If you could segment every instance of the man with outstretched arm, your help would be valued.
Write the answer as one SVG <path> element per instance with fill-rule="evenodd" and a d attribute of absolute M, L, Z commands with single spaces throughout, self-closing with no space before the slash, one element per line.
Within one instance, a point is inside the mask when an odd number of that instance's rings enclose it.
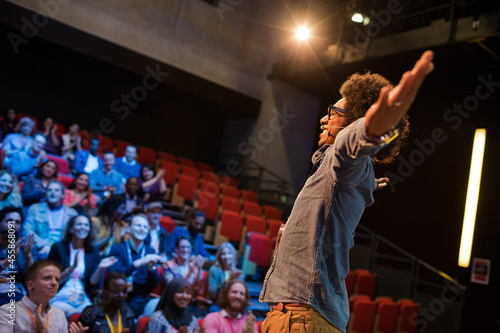
<path fill-rule="evenodd" d="M 314 172 L 309 178 L 297 198 L 264 283 L 260 301 L 270 303 L 271 310 L 262 326 L 262 332 L 345 332 L 350 314 L 344 280 L 349 270 L 349 249 L 354 245 L 353 234 L 365 208 L 373 203 L 372 191 L 377 187 L 373 167 L 374 161 L 389 163 L 396 159 L 402 142 L 409 132 L 407 113 L 424 79 L 433 69 L 433 53 L 427 50 L 411 71 L 405 72 L 396 88 L 381 75 L 368 73 L 352 75 L 341 87 L 340 92 L 343 98 L 328 108 L 328 114 L 320 120 L 322 132 L 318 143 L 320 147 L 313 156 Z"/>

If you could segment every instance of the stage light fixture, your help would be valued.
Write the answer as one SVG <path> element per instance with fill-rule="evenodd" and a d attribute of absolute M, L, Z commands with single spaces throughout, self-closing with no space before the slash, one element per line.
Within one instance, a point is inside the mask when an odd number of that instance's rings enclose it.
<path fill-rule="evenodd" d="M 483 160 L 485 147 L 486 133 L 486 129 L 476 129 L 474 139 L 473 148 L 467 193 L 464 217 L 460 246 L 458 263 L 460 267 L 468 267 L 470 262 L 472 244 L 473 240 L 480 185 Z"/>
<path fill-rule="evenodd" d="M 309 38 L 310 34 L 309 29 L 308 29 L 304 27 L 299 27 L 296 32 L 296 37 L 300 40 L 307 40 Z"/>

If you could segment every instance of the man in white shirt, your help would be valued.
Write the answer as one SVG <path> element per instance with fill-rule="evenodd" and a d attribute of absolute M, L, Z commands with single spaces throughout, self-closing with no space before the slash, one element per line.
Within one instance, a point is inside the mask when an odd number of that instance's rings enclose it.
<path fill-rule="evenodd" d="M 59 289 L 59 285 L 61 266 L 53 261 L 47 260 L 42 260 L 34 263 L 27 272 L 26 283 L 28 294 L 23 297 L 21 301 L 15 302 L 12 298 L 11 302 L 0 307 L 0 332 L 5 333 L 13 332 L 46 333 L 68 333 L 68 323 L 63 311 L 50 305 L 49 301 L 55 296 Z"/>

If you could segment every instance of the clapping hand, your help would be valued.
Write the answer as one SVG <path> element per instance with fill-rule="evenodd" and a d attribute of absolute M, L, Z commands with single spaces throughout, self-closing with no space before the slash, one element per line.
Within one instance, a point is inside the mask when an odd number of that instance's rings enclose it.
<path fill-rule="evenodd" d="M 246 321 L 243 327 L 242 332 L 243 333 L 254 333 L 254 328 L 256 321 L 256 319 L 255 314 L 254 316 L 250 310 Z"/>

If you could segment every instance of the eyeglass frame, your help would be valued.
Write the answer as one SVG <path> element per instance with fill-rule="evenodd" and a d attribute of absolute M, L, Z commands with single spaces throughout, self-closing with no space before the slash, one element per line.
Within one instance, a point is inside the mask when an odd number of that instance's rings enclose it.
<path fill-rule="evenodd" d="M 327 111 L 328 120 L 332 120 L 336 118 L 337 117 L 345 117 L 345 110 L 341 108 L 337 107 L 333 105 L 329 105 Z M 336 117 L 332 118 L 331 117 L 333 113 L 335 116 Z M 338 111 L 336 112 L 332 112 L 332 110 Z"/>

